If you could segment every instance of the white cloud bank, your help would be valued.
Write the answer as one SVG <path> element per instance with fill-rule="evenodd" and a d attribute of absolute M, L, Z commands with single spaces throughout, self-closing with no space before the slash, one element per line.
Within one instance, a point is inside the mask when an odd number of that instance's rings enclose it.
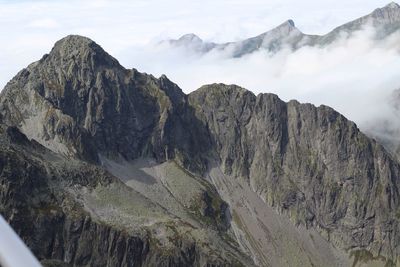
<path fill-rule="evenodd" d="M 142 63 L 141 68 L 157 74 L 164 73 L 188 91 L 192 91 L 204 84 L 218 82 L 237 84 L 251 90 L 255 93 L 268 92 L 276 93 L 284 100 L 296 99 L 302 102 L 308 102 L 318 105 L 322 104 L 329 105 L 360 125 L 363 129 L 368 129 L 371 123 L 384 120 L 391 120 L 395 127 L 399 127 L 400 121 L 397 117 L 398 112 L 390 103 L 393 91 L 400 88 L 400 32 L 395 33 L 384 40 L 378 41 L 372 39 L 375 33 L 373 29 L 367 28 L 358 32 L 350 39 L 342 38 L 325 48 L 313 47 L 305 47 L 293 52 L 287 48 L 276 54 L 271 54 L 264 51 L 256 52 L 241 58 L 230 58 L 222 52 L 209 53 L 204 56 L 193 54 L 182 48 L 173 49 L 167 45 L 151 47 L 144 49 L 136 48 L 126 52 L 127 56 L 126 60 L 135 59 Z"/>

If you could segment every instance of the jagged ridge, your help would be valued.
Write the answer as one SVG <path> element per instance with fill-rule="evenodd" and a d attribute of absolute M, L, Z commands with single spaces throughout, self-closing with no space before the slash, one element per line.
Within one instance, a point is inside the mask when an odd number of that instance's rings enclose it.
<path fill-rule="evenodd" d="M 50 191 L 56 199 L 63 199 L 65 195 L 83 207 L 79 208 L 89 219 L 107 225 L 104 231 L 121 230 L 121 225 L 112 220 L 98 199 L 105 193 L 118 209 L 129 203 L 146 203 L 147 209 L 135 207 L 132 211 L 147 210 L 142 216 L 136 213 L 116 213 L 122 223 L 126 215 L 138 224 L 133 226 L 128 223 L 128 233 L 143 226 L 142 217 L 147 220 L 164 219 L 177 223 L 180 230 L 186 229 L 188 223 L 196 223 L 185 208 L 185 215 L 177 220 L 176 215 L 162 206 L 151 186 L 123 181 L 127 177 L 112 170 L 112 166 L 128 162 L 127 169 L 132 168 L 129 162 L 136 159 L 151 158 L 160 163 L 176 162 L 185 173 L 183 180 L 195 183 L 205 192 L 200 200 L 204 208 L 198 220 L 202 233 L 208 233 L 208 244 L 214 246 L 215 251 L 207 251 L 205 246 L 196 247 L 196 251 L 202 251 L 201 257 L 191 251 L 187 256 L 195 258 L 178 264 L 194 265 L 215 253 L 214 263 L 218 265 L 233 264 L 229 260 L 232 255 L 239 255 L 234 260 L 235 264 L 252 265 L 245 253 L 260 265 L 282 264 L 295 265 L 333 265 L 346 261 L 346 251 L 350 250 L 359 259 L 360 255 L 371 255 L 368 259 L 396 263 L 399 256 L 398 242 L 399 166 L 379 144 L 363 135 L 354 124 L 330 108 L 325 106 L 317 107 L 292 101 L 286 104 L 273 94 L 254 95 L 243 88 L 218 84 L 205 86 L 187 96 L 173 83 L 163 76 L 158 79 L 134 70 L 127 70 L 90 39 L 71 35 L 58 42 L 50 53 L 20 72 L 3 90 L 0 97 L 0 113 L 4 124 L 19 128 L 28 138 L 36 141 L 53 151 L 31 156 L 26 148 L 15 149 L 15 155 L 29 154 L 2 171 L 4 183 L 11 183 L 13 178 L 12 169 L 38 161 L 48 167 L 38 167 L 39 172 L 20 173 L 28 184 L 37 175 L 45 177 L 43 185 L 58 189 L 41 190 L 39 195 L 47 201 L 36 201 L 38 209 L 44 203 L 50 203 L 56 210 L 62 208 L 64 216 L 75 216 L 73 205 L 52 201 Z M 13 207 L 21 198 L 17 193 L 14 198 L 2 198 L 1 207 L 9 220 L 21 220 L 13 224 L 19 232 L 25 229 L 24 220 L 36 220 L 36 216 L 25 218 L 34 208 Z M 273 232 L 275 226 L 264 224 L 249 204 L 259 203 L 260 198 L 266 206 L 258 206 L 257 210 L 282 221 L 295 236 Z M 69 263 L 83 264 L 76 255 L 65 258 L 64 254 L 45 254 L 49 250 L 33 242 L 27 242 L 42 259 L 61 259 Z M 269 242 L 260 246 L 255 232 L 249 231 L 243 219 L 243 209 L 247 209 Z M 248 188 L 245 198 L 250 202 L 235 203 L 223 189 L 238 190 L 241 186 Z M 178 260 L 153 259 L 152 263 L 172 265 L 183 259 L 178 256 L 186 246 L 173 249 L 171 257 Z M 224 206 L 216 192 L 231 205 L 232 225 L 221 222 Z M 283 240 L 306 247 L 295 252 L 286 247 Z M 149 264 L 146 257 L 140 258 L 135 251 L 133 259 L 138 265 Z M 165 172 L 160 179 L 161 185 L 169 189 L 169 175 Z M 96 231 L 88 230 L 80 242 L 87 242 Z M 40 188 L 24 187 L 23 194 L 30 195 Z M 62 220 L 53 224 L 67 232 L 73 231 L 70 227 L 64 228 Z M 175 199 L 184 199 L 179 191 L 168 190 Z M 99 260 L 96 253 L 82 257 L 91 261 Z M 234 231 L 236 249 L 232 248 L 227 238 L 231 238 Z M 28 230 L 23 236 L 27 239 L 32 231 L 42 231 L 41 227 Z M 111 182 L 98 185 L 98 175 Z M 209 178 L 209 181 L 193 177 L 193 172 Z M 54 220 L 52 213 L 45 213 L 43 220 Z M 162 220 L 155 230 L 168 228 Z M 295 225 L 301 226 L 308 235 L 299 233 Z M 5 153 L 0 158 L 6 161 L 12 155 Z M 185 240 L 185 236 L 177 236 L 177 244 Z M 140 239 L 144 246 L 149 241 L 148 237 Z M 3 196 L 15 193 L 2 189 Z M 196 241 L 196 230 L 191 229 L 192 236 Z M 88 166 L 95 171 L 80 171 Z M 123 265 L 130 266 L 124 255 Z M 271 206 L 283 216 L 270 211 Z M 321 248 L 327 249 L 328 256 L 322 253 Z M 241 245 L 242 253 L 237 250 L 237 243 Z M 39 241 L 47 236 L 38 234 Z M 68 169 L 75 163 L 72 174 Z M 316 245 L 312 236 L 320 240 Z M 57 242 L 68 242 L 56 237 Z M 189 205 L 197 211 L 200 207 Z M 12 209 L 19 210 L 13 216 Z M 15 185 L 14 192 L 21 186 Z"/>

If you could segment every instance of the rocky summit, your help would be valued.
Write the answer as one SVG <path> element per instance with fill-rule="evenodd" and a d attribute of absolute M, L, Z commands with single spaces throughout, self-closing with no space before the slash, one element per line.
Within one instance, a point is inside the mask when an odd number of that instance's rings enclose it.
<path fill-rule="evenodd" d="M 327 106 L 317 107 L 292 101 L 286 103 L 273 94 L 254 94 L 235 85 L 213 84 L 204 86 L 188 95 L 165 76 L 158 78 L 123 67 L 92 40 L 79 36 L 69 36 L 56 43 L 51 52 L 21 71 L 5 86 L 0 97 L 0 212 L 27 244 L 44 266 L 393 266 L 400 265 L 400 212 L 399 208 L 400 165 L 380 144 L 364 135 L 355 124 Z M 297 31 L 292 21 L 288 21 L 278 30 L 284 34 Z M 188 35 L 187 39 L 199 39 Z"/>

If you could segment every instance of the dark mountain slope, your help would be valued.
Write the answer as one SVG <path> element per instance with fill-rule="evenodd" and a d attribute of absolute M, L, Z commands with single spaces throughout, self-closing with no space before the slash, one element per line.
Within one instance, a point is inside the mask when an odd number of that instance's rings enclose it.
<path fill-rule="evenodd" d="M 57 42 L 50 54 L 20 72 L 6 87 L 0 96 L 1 132 L 0 178 L 2 182 L 0 208 L 1 213 L 21 236 L 40 260 L 78 266 L 252 266 L 252 261 L 240 251 L 229 229 L 230 223 L 226 204 L 221 200 L 212 186 L 181 167 L 200 172 L 205 171 L 205 161 L 199 156 L 209 151 L 208 135 L 203 133 L 182 91 L 164 76 L 159 79 L 133 70 L 127 70 L 93 41 L 81 36 L 69 36 Z M 10 131 L 23 141 L 16 142 L 14 137 L 7 135 Z M 144 159 L 137 164 L 134 160 L 139 158 Z M 118 165 L 117 169 L 105 170 Z"/>
<path fill-rule="evenodd" d="M 78 36 L 69 36 L 57 42 L 50 54 L 20 72 L 5 88 L 0 95 L 0 115 L 2 119 L 0 164 L 1 170 L 1 212 L 41 260 L 55 260 L 78 266 L 92 265 L 153 266 L 250 266 L 254 263 L 261 266 L 340 266 L 352 264 L 396 264 L 399 258 L 399 164 L 378 144 L 361 133 L 355 125 L 327 106 L 316 107 L 292 101 L 286 104 L 273 94 L 255 95 L 241 87 L 218 84 L 205 86 L 187 96 L 178 87 L 164 76 L 158 79 L 134 70 L 127 70 L 90 39 Z"/>
<path fill-rule="evenodd" d="M 136 191 L 129 188 L 102 168 L 73 159 L 67 159 L 46 149 L 36 142 L 28 140 L 17 128 L 0 125 L 0 212 L 23 239 L 45 266 L 196 266 L 210 264 L 207 266 L 251 266 L 251 262 L 227 242 L 214 237 L 207 237 L 207 230 L 212 235 L 218 236 L 212 220 L 207 220 L 207 225 L 190 225 L 188 222 L 174 216 L 162 207 L 153 202 Z M 154 226 L 140 222 L 140 216 L 146 216 L 154 221 Z M 157 231 L 165 231 L 164 236 L 170 242 L 160 241 Z M 202 237 L 200 244 L 195 231 L 199 231 Z M 215 245 L 219 246 L 217 252 L 208 250 Z M 209 198 L 214 202 L 216 197 L 210 193 Z M 212 210 L 211 214 L 216 217 L 217 211 Z M 204 209 L 211 209 L 206 202 Z M 106 199 L 105 208 L 103 202 L 102 197 Z M 180 231 L 186 233 L 181 235 Z"/>
<path fill-rule="evenodd" d="M 8 83 L 2 92 L 0 107 L 6 123 L 19 126 L 29 138 L 33 138 L 48 148 L 66 155 L 75 155 L 82 159 L 97 162 L 99 153 L 111 156 L 122 156 L 127 159 L 133 159 L 143 156 L 150 156 L 162 160 L 175 155 L 175 148 L 186 147 L 178 151 L 190 153 L 186 155 L 179 155 L 184 163 L 189 156 L 193 169 L 202 169 L 202 163 L 192 151 L 207 150 L 207 136 L 203 134 L 196 137 L 189 132 L 200 131 L 184 95 L 180 88 L 163 76 L 159 80 L 150 75 L 142 74 L 135 70 L 127 70 L 95 43 L 88 38 L 77 36 L 69 36 L 57 42 L 49 55 L 45 55 L 40 61 L 32 64 Z"/>
<path fill-rule="evenodd" d="M 269 205 L 276 208 L 281 213 L 288 214 L 294 224 L 299 224 L 316 229 L 331 242 L 344 250 L 363 249 L 396 261 L 399 255 L 399 204 L 400 166 L 388 154 L 383 147 L 360 132 L 357 126 L 329 107 L 323 106 L 317 108 L 309 104 L 300 104 L 294 100 L 286 104 L 273 94 L 261 94 L 257 96 L 239 87 L 216 84 L 203 87 L 190 94 L 189 98 L 199 117 L 209 128 L 215 139 L 214 146 L 218 155 L 222 171 L 234 179 L 244 179 L 259 196 Z"/>

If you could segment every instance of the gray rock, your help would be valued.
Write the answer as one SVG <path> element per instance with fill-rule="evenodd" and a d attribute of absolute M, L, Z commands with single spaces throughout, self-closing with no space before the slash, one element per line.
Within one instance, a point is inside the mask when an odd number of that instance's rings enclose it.
<path fill-rule="evenodd" d="M 100 156 L 117 160 L 121 158 L 128 161 L 144 157 L 154 158 L 158 162 L 172 160 L 191 171 L 199 173 L 206 171 L 205 155 L 209 149 L 208 136 L 204 128 L 196 118 L 180 88 L 163 76 L 157 79 L 152 76 L 125 69 L 99 46 L 88 38 L 77 36 L 69 36 L 56 43 L 51 52 L 19 73 L 4 89 L 0 97 L 0 110 L 2 120 L 0 166 L 1 191 L 0 208 L 1 212 L 38 258 L 48 265 L 65 263 L 75 266 L 251 266 L 252 262 L 249 257 L 240 251 L 231 236 L 229 218 L 225 215 L 227 207 L 210 184 L 203 180 L 203 196 L 198 199 L 192 198 L 194 203 L 181 212 L 186 217 L 179 217 L 142 193 L 131 189 L 101 166 Z M 175 190 L 172 199 L 181 199 L 183 192 Z M 193 226 L 190 217 L 195 217 L 197 221 Z M 138 223 L 143 218 L 151 223 Z"/>
<path fill-rule="evenodd" d="M 136 227 L 134 230 L 111 224 L 92 214 L 86 208 L 87 203 L 81 201 L 84 194 L 78 197 L 70 192 L 82 187 L 85 192 L 95 191 L 99 187 L 113 188 L 122 183 L 100 167 L 75 160 L 67 159 L 48 150 L 36 142 L 31 142 L 16 128 L 0 125 L 0 212 L 21 237 L 44 266 L 230 266 L 234 265 L 241 266 L 252 265 L 250 261 L 238 251 L 233 255 L 223 249 L 222 243 L 218 251 L 211 252 L 199 241 L 191 238 L 187 231 L 186 222 L 170 218 L 176 222 L 173 235 L 176 240 L 173 247 L 159 245 L 156 237 L 150 228 L 143 226 Z M 216 216 L 220 212 L 209 206 L 209 201 L 215 201 L 214 196 L 208 196 L 205 203 L 207 212 L 203 216 Z M 179 236 L 179 227 L 185 227 L 186 235 Z M 133 191 L 125 190 L 120 193 L 139 194 Z M 139 195 L 142 204 L 148 200 Z M 224 236 L 227 225 L 219 233 Z M 126 214 L 122 213 L 117 220 L 122 220 Z M 230 250 L 235 249 L 226 244 Z M 204 236 L 201 242 L 208 239 Z"/>
<path fill-rule="evenodd" d="M 0 96 L 0 211 L 45 265 L 100 266 L 265 266 L 339 266 L 353 258 L 353 266 L 365 262 L 383 261 L 388 264 L 397 263 L 399 255 L 399 164 L 383 147 L 360 132 L 356 125 L 329 107 L 293 102 L 285 103 L 274 94 L 261 94 L 257 96 L 239 86 L 218 84 L 205 86 L 187 96 L 165 76 L 158 78 L 132 70 L 127 70 L 90 39 L 78 36 L 68 36 L 58 42 L 50 53 L 17 74 L 6 86 Z M 149 159 L 157 163 L 137 167 L 137 161 Z M 281 28 L 282 32 L 293 29 L 290 21 Z"/>
<path fill-rule="evenodd" d="M 345 250 L 364 249 L 375 255 L 385 256 L 389 261 L 396 262 L 400 252 L 396 248 L 399 241 L 399 219 L 398 215 L 400 166 L 385 150 L 381 145 L 370 139 L 360 132 L 356 125 L 329 107 L 324 106 L 316 107 L 310 104 L 300 104 L 294 100 L 286 104 L 273 94 L 260 94 L 256 96 L 241 87 L 215 84 L 203 87 L 189 95 L 190 103 L 196 107 L 197 115 L 209 127 L 215 142 L 214 148 L 225 174 L 245 180 L 262 199 L 269 205 L 276 208 L 279 213 L 287 214 L 294 224 L 316 229 L 334 245 Z"/>
<path fill-rule="evenodd" d="M 206 136 L 202 135 L 198 138 L 187 133 L 201 130 L 186 101 L 186 97 L 179 87 L 163 76 L 157 79 L 150 75 L 142 74 L 135 70 L 127 70 L 93 41 L 81 36 L 69 36 L 57 42 L 51 52 L 40 60 L 22 71 L 6 85 L 1 94 L 0 107 L 4 122 L 11 125 L 17 125 L 30 139 L 34 139 L 51 150 L 69 156 L 75 156 L 91 162 L 98 162 L 98 153 L 112 157 L 123 156 L 126 160 L 149 156 L 162 161 L 168 157 L 173 158 L 178 147 L 186 147 L 178 151 L 188 153 L 179 156 L 185 164 L 193 164 L 187 168 L 204 169 L 202 159 L 197 159 L 197 151 L 207 150 Z"/>

